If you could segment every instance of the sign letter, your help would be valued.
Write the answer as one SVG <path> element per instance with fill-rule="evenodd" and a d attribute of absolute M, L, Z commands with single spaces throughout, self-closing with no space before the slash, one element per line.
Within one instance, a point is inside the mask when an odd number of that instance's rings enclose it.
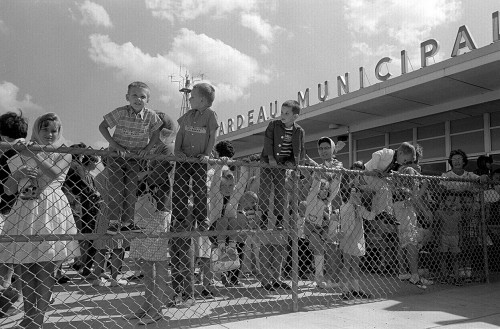
<path fill-rule="evenodd" d="M 238 130 L 241 129 L 245 121 L 245 119 L 243 115 L 237 115 L 237 125 L 236 129 Z"/>
<path fill-rule="evenodd" d="M 457 33 L 457 35 L 454 46 L 452 52 L 451 57 L 456 57 L 458 54 L 459 50 L 465 48 L 466 46 L 469 50 L 473 50 L 476 49 L 475 43 L 473 39 L 468 30 L 466 25 L 462 25 L 459 29 Z M 464 39 L 463 43 L 462 39 Z"/>
<path fill-rule="evenodd" d="M 250 110 L 249 112 L 248 110 L 248 126 L 252 125 L 254 124 L 253 119 L 254 110 Z"/>
<path fill-rule="evenodd" d="M 382 65 L 383 64 L 392 62 L 392 59 L 388 57 L 384 57 L 378 62 L 375 68 L 375 75 L 377 79 L 381 81 L 385 81 L 389 79 L 391 76 L 391 75 L 388 70 L 387 74 L 383 75 L 380 74 L 380 69 Z"/>
<path fill-rule="evenodd" d="M 307 88 L 304 95 L 303 93 L 299 91 L 298 94 L 298 101 L 301 107 L 301 108 L 308 107 L 309 107 L 309 88 Z"/>
<path fill-rule="evenodd" d="M 318 100 L 322 102 L 324 102 L 328 97 L 328 81 L 325 81 L 324 84 L 325 86 L 324 95 L 322 96 L 321 84 L 318 84 Z"/>

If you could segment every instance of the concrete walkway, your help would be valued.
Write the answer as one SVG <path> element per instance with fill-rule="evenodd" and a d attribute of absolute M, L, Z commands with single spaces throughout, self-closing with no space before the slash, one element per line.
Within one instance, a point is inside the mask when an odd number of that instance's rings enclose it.
<path fill-rule="evenodd" d="M 300 312 L 246 320 L 218 325 L 205 326 L 197 328 L 223 329 L 252 329 L 267 328 L 299 329 L 368 328 L 398 329 L 405 328 L 444 328 L 448 329 L 467 328 L 473 329 L 492 328 L 500 328 L 500 282 L 464 287 L 455 287 L 450 289 L 408 296 L 362 304 L 351 305 L 316 311 Z"/>

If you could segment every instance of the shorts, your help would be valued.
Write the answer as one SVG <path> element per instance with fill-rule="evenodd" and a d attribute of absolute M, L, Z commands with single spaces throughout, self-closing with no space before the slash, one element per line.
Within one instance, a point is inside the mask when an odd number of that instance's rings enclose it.
<path fill-rule="evenodd" d="M 459 236 L 451 236 L 443 235 L 441 241 L 441 252 L 461 253 L 460 252 L 459 241 Z"/>

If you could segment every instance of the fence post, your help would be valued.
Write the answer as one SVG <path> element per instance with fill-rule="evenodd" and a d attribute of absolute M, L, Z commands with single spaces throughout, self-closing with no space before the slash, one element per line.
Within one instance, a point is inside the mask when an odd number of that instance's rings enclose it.
<path fill-rule="evenodd" d="M 298 198 L 297 194 L 298 188 L 298 178 L 300 175 L 298 169 L 293 169 L 291 177 L 292 181 L 291 202 L 291 206 L 290 227 L 289 236 L 292 240 L 292 311 L 297 313 L 299 309 L 298 304 L 298 258 L 298 229 L 297 224 L 298 212 L 297 214 Z"/>
<path fill-rule="evenodd" d="M 486 282 L 490 284 L 489 273 L 488 249 L 488 239 L 486 214 L 484 194 L 485 190 L 485 186 L 483 185 L 482 185 L 480 190 L 481 216 L 481 231 L 483 248 L 484 264 L 484 273 L 486 278 Z"/>

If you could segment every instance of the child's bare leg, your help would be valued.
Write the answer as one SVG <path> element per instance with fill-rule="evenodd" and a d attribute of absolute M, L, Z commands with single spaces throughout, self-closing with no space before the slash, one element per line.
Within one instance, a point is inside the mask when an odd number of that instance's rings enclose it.
<path fill-rule="evenodd" d="M 21 271 L 22 290 L 24 302 L 24 317 L 19 325 L 22 327 L 27 327 L 32 324 L 37 314 L 37 309 L 36 311 L 38 297 L 36 291 L 37 281 L 36 274 L 34 271 L 34 264 L 20 264 L 19 267 Z"/>
<path fill-rule="evenodd" d="M 53 262 L 43 262 L 38 265 L 39 272 L 36 274 L 38 278 L 37 282 L 36 293 L 38 294 L 37 309 L 38 314 L 35 321 L 38 325 L 42 326 L 44 319 L 44 315 L 49 305 L 52 294 L 52 290 L 55 283 L 55 280 L 52 274 L 55 268 L 60 265 Z"/>
<path fill-rule="evenodd" d="M 144 281 L 143 281 L 145 289 L 144 298 L 145 299 L 143 304 L 138 311 L 135 312 L 137 315 L 147 313 L 152 307 L 152 301 L 154 297 L 155 282 L 154 265 L 153 261 L 144 261 L 142 269 L 144 276 Z"/>
<path fill-rule="evenodd" d="M 345 253 L 343 253 L 343 260 L 344 264 L 342 272 L 341 285 L 342 291 L 344 294 L 348 294 L 351 290 L 351 276 L 352 278 L 351 269 L 351 256 Z"/>
<path fill-rule="evenodd" d="M 151 313 L 153 311 L 157 313 L 161 314 L 163 306 L 166 304 L 165 301 L 169 302 L 173 297 L 175 293 L 170 284 L 170 277 L 168 271 L 168 261 L 160 261 L 155 263 L 155 288 L 153 296 Z"/>
<path fill-rule="evenodd" d="M 116 280 L 117 276 L 118 276 L 120 267 L 121 267 L 123 262 L 122 259 L 123 250 L 124 249 L 120 248 L 118 249 L 114 249 L 111 253 L 111 260 L 110 258 L 111 264 L 111 276 L 113 280 Z"/>

